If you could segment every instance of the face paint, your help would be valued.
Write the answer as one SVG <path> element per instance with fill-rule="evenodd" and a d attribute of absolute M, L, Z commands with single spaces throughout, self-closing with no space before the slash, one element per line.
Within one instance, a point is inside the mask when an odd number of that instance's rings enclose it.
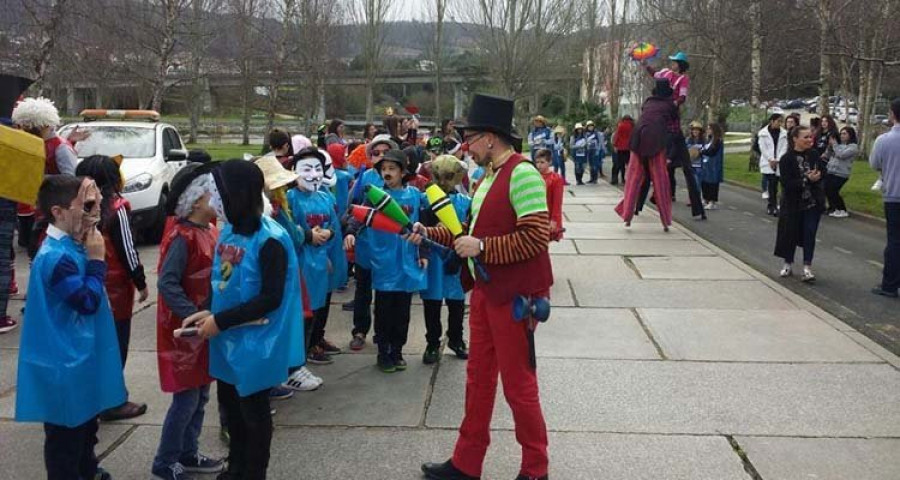
<path fill-rule="evenodd" d="M 299 176 L 298 183 L 301 188 L 306 191 L 317 191 L 322 184 L 324 174 L 324 170 L 322 164 L 318 159 L 313 157 L 301 159 L 296 162 L 295 171 Z"/>

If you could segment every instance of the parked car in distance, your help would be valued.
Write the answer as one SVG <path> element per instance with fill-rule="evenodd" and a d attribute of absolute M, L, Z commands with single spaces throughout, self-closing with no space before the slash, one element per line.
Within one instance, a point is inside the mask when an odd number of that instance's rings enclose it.
<path fill-rule="evenodd" d="M 133 230 L 140 233 L 144 240 L 156 243 L 161 240 L 166 220 L 165 207 L 171 181 L 175 173 L 187 163 L 188 153 L 177 130 L 171 125 L 159 122 L 159 115 L 156 111 L 140 110 L 105 110 L 99 109 L 80 112 L 85 121 L 65 125 L 60 130 L 60 135 L 65 136 L 75 128 L 91 133 L 88 138 L 77 143 L 75 150 L 80 160 L 92 155 L 123 156 L 123 161 L 120 167 L 124 181 L 123 196 L 131 204 L 131 221 Z"/>
<path fill-rule="evenodd" d="M 796 99 L 785 102 L 782 108 L 787 109 L 802 109 L 807 106 L 805 102 L 800 99 Z"/>

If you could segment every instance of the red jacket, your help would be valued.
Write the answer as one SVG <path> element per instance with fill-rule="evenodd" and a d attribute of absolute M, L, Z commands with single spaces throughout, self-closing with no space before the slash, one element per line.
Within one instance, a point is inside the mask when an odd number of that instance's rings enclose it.
<path fill-rule="evenodd" d="M 107 265 L 107 273 L 105 283 L 114 319 L 119 320 L 131 319 L 134 305 L 135 289 L 127 267 L 120 258 L 109 234 L 103 234 L 106 252 L 105 257 Z M 130 212 L 130 203 L 122 197 L 118 197 L 113 201 L 112 208 L 113 214 L 123 208 Z"/>
<path fill-rule="evenodd" d="M 629 151 L 629 143 L 634 126 L 634 121 L 629 119 L 627 120 L 623 120 L 618 123 L 615 133 L 614 147 L 616 151 Z"/>
<path fill-rule="evenodd" d="M 563 235 L 563 223 L 562 208 L 564 193 L 564 181 L 557 173 L 550 171 L 541 174 L 546 185 L 547 202 L 551 223 L 551 241 L 558 241 L 562 239 Z"/>
<path fill-rule="evenodd" d="M 183 319 L 176 317 L 169 309 L 161 295 L 158 299 L 157 320 L 157 352 L 160 382 L 163 392 L 174 393 L 210 384 L 213 380 L 209 374 L 208 361 L 209 363 L 208 342 L 195 337 L 191 338 L 177 339 L 173 336 L 174 330 L 181 327 Z M 173 222 L 168 226 L 160 246 L 160 269 L 170 245 L 175 238 L 181 236 L 188 244 L 188 261 L 181 284 L 189 299 L 200 308 L 207 303 L 211 293 L 211 272 L 218 235 L 218 231 L 213 225 L 207 230 L 178 222 Z"/>

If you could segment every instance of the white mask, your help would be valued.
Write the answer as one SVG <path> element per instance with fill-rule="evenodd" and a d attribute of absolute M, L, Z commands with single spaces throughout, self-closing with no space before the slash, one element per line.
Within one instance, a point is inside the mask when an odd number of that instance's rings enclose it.
<path fill-rule="evenodd" d="M 227 223 L 228 220 L 226 215 L 223 201 L 220 193 L 218 190 L 216 182 L 214 180 L 209 183 L 209 190 L 210 194 L 209 205 L 215 212 L 218 220 Z"/>
<path fill-rule="evenodd" d="M 322 184 L 324 170 L 321 162 L 316 157 L 299 159 L 295 165 L 295 171 L 299 176 L 298 183 L 303 190 L 308 191 L 317 191 Z"/>

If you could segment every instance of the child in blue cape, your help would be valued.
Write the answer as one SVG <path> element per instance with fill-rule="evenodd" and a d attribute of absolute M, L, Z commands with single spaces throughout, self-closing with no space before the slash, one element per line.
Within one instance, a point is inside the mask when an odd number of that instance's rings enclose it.
<path fill-rule="evenodd" d="M 110 475 L 100 468 L 93 448 L 97 444 L 98 416 L 103 410 L 123 404 L 126 397 L 117 337 L 109 301 L 104 288 L 106 271 L 104 239 L 96 226 L 100 219 L 101 194 L 92 180 L 63 175 L 45 177 L 38 194 L 38 206 L 50 222 L 46 237 L 32 264 L 20 347 L 16 407 L 16 421 L 43 422 L 45 435 L 44 453 L 48 479 L 110 479 Z"/>
<path fill-rule="evenodd" d="M 423 357 L 423 363 L 428 364 L 436 363 L 440 355 L 440 346 L 442 335 L 441 310 L 442 304 L 446 303 L 449 312 L 448 319 L 448 347 L 461 359 L 468 359 L 468 351 L 463 336 L 463 327 L 465 304 L 465 296 L 460 277 L 460 262 L 448 263 L 438 254 L 436 250 L 432 250 L 429 259 L 427 288 L 419 292 L 423 301 L 427 344 Z M 432 162 L 432 179 L 448 196 L 459 220 L 463 223 L 467 223 L 471 204 L 471 198 L 457 189 L 465 175 L 465 168 L 462 162 L 452 155 L 441 155 Z M 423 210 L 422 223 L 427 226 L 436 226 L 439 222 L 430 209 Z"/>
<path fill-rule="evenodd" d="M 303 250 L 302 275 L 305 280 L 314 317 L 307 343 L 307 359 L 312 364 L 329 364 L 333 362 L 331 355 L 341 354 L 341 349 L 325 339 L 325 329 L 330 309 L 331 292 L 337 287 L 331 279 L 341 273 L 346 274 L 346 257 L 341 248 L 342 232 L 334 195 L 321 188 L 326 164 L 325 152 L 312 147 L 299 151 L 294 158 L 295 172 L 298 176 L 297 187 L 288 191 L 288 200 L 294 220 L 306 235 L 306 243 Z"/>
<path fill-rule="evenodd" d="M 374 340 L 378 348 L 377 366 L 385 373 L 405 370 L 408 366 L 402 355 L 402 350 L 407 340 L 410 318 L 412 294 L 424 289 L 427 284 L 426 270 L 428 263 L 427 255 L 420 255 L 419 248 L 396 234 L 366 229 L 362 234 L 368 234 L 373 287 L 375 291 Z M 401 150 L 390 150 L 377 159 L 373 168 L 381 174 L 385 190 L 404 210 L 412 222 L 418 221 L 420 211 L 426 204 L 422 193 L 416 189 L 402 184 L 407 171 L 407 157 Z M 347 241 L 352 246 L 361 227 L 358 222 L 351 221 L 348 227 Z"/>
<path fill-rule="evenodd" d="M 214 187 L 209 204 L 225 223 L 221 230 L 212 267 L 212 311 L 201 311 L 185 319 L 183 325 L 197 327 L 200 338 L 210 338 L 210 375 L 218 380 L 217 390 L 219 409 L 225 409 L 230 437 L 227 471 L 220 478 L 266 478 L 273 428 L 270 407 L 269 390 L 285 381 L 292 362 L 292 351 L 302 340 L 301 329 L 295 327 L 302 314 L 299 280 L 299 264 L 289 234 L 274 220 L 263 215 L 263 174 L 254 163 L 242 160 L 231 160 L 220 163 L 213 171 Z"/>

